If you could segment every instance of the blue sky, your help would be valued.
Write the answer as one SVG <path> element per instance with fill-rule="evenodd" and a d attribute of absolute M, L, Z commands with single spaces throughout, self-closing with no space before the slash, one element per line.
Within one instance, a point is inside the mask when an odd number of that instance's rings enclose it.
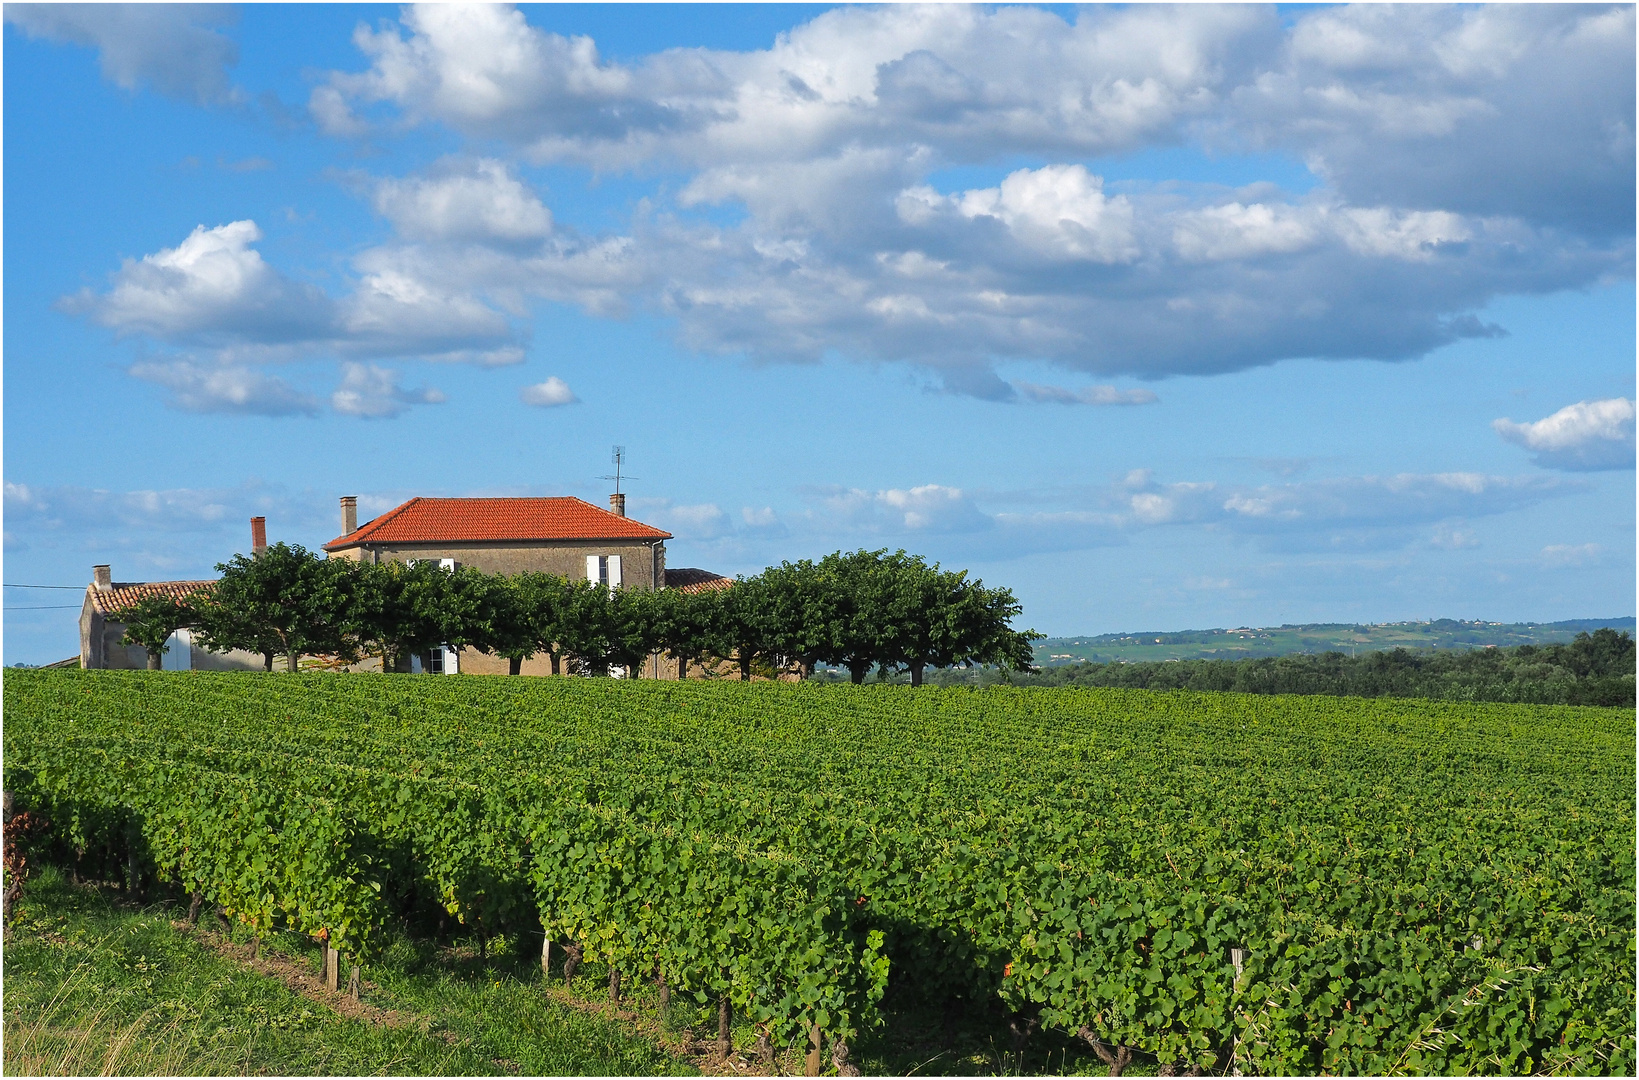
<path fill-rule="evenodd" d="M 1311 621 L 1610 617 L 1634 612 L 1634 8 L 1299 8 L 349 7 L 7 7 L 5 17 L 5 581 L 80 586 L 100 561 L 121 581 L 197 577 L 248 544 L 248 517 L 265 513 L 271 537 L 317 546 L 337 533 L 337 497 L 356 493 L 367 517 L 414 495 L 571 494 L 602 503 L 611 443 L 628 447 L 630 512 L 675 533 L 668 562 L 734 574 L 842 548 L 903 547 L 1015 590 L 1030 626 L 1055 634 Z M 6 589 L 5 662 L 47 662 L 77 650 L 72 593 Z"/>

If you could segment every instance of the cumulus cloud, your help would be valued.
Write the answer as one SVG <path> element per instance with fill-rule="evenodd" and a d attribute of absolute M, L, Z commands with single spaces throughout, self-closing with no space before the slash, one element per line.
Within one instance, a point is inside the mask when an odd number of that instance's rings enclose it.
<path fill-rule="evenodd" d="M 123 336 L 141 335 L 169 345 L 217 349 L 220 358 L 239 362 L 317 354 L 375 358 L 399 356 L 490 365 L 520 363 L 524 354 L 508 317 L 485 302 L 465 283 L 440 280 L 449 276 L 416 260 L 414 249 L 384 247 L 365 250 L 355 261 L 359 276 L 353 291 L 337 300 L 313 285 L 293 280 L 266 263 L 253 245 L 264 237 L 254 220 L 241 220 L 214 227 L 198 226 L 178 246 L 124 262 L 106 293 L 86 289 L 60 302 L 64 310 L 87 317 Z"/>
<path fill-rule="evenodd" d="M 145 83 L 164 95 L 202 105 L 240 101 L 244 95 L 231 86 L 227 71 L 238 62 L 237 44 L 216 30 L 237 18 L 230 5 L 160 4 L 5 4 L 4 18 L 32 37 L 96 48 L 104 77 L 129 91 Z"/>
<path fill-rule="evenodd" d="M 504 163 L 491 159 L 481 159 L 464 168 L 447 164 L 430 176 L 377 181 L 373 201 L 378 212 L 391 221 L 400 235 L 409 239 L 507 244 L 536 244 L 552 233 L 552 215 L 532 190 L 513 176 Z"/>
<path fill-rule="evenodd" d="M 566 382 L 554 375 L 541 383 L 527 386 L 520 389 L 520 396 L 524 403 L 532 406 L 545 407 L 561 406 L 573 403 L 578 400 Z"/>
<path fill-rule="evenodd" d="M 1190 140 L 1219 150 L 1269 146 L 1307 159 L 1352 202 L 1521 218 L 1619 233 L 1633 231 L 1634 12 L 1630 6 L 1346 7 L 1300 12 L 1286 28 L 1272 9 L 1200 5 L 1082 9 L 1070 20 L 1037 8 L 951 6 L 835 9 L 783 34 L 766 50 L 673 49 L 625 63 L 604 60 L 591 38 L 562 36 L 530 26 L 514 9 L 436 6 L 407 8 L 398 28 L 359 29 L 354 39 L 370 65 L 363 73 L 335 73 L 314 94 L 314 113 L 337 130 L 357 130 L 359 109 L 388 105 L 387 123 L 440 123 L 475 137 L 503 139 L 540 158 L 617 168 L 659 159 L 686 164 L 827 159 L 846 147 L 924 148 L 950 161 L 982 161 L 1013 153 L 1085 157 Z"/>
<path fill-rule="evenodd" d="M 810 361 L 831 356 L 919 365 L 953 391 L 992 399 L 1118 403 L 1003 382 L 997 364 L 1029 359 L 1095 379 L 1229 372 L 1291 358 L 1409 360 L 1458 339 L 1502 333 L 1476 314 L 1499 295 L 1555 292 L 1633 273 L 1634 15 L 1632 7 L 1358 8 L 1301 10 L 1285 25 L 1274 9 L 1209 6 L 1088 8 L 1068 18 L 1034 7 L 904 6 L 835 9 L 778 36 L 767 50 L 676 49 L 616 62 L 589 39 L 548 33 L 510 7 L 427 5 L 354 33 L 364 69 L 325 75 L 309 102 L 316 123 L 342 137 L 438 123 L 484 154 L 449 158 L 420 175 L 357 182 L 394 235 L 352 257 L 352 282 L 333 297 L 266 266 L 252 245 L 260 236 L 249 221 L 197 232 L 183 244 L 126 264 L 106 294 L 84 293 L 69 304 L 120 332 L 193 347 L 321 352 L 359 361 L 414 357 L 492 364 L 519 362 L 532 304 L 545 299 L 609 317 L 644 309 L 671 318 L 686 347 L 766 361 Z M 1235 189 L 1170 181 L 1108 183 L 1095 160 L 1156 146 L 1216 154 L 1266 150 L 1305 161 L 1321 183 L 1301 194 L 1266 183 Z M 635 204 L 629 225 L 597 237 L 566 228 L 517 170 L 520 161 L 681 176 Z"/>
<path fill-rule="evenodd" d="M 1519 423 L 1502 417 L 1494 421 L 1493 428 L 1506 440 L 1532 451 L 1536 464 L 1548 468 L 1575 471 L 1630 469 L 1635 468 L 1635 404 L 1627 398 L 1577 402 L 1535 422 Z"/>
<path fill-rule="evenodd" d="M 63 305 L 123 334 L 143 334 L 163 341 L 205 345 L 224 345 L 248 342 L 277 344 L 322 338 L 333 334 L 337 318 L 334 304 L 320 289 L 290 281 L 264 262 L 252 245 L 264 235 L 254 221 L 244 220 L 210 228 L 200 224 L 180 244 L 137 259 L 125 259 L 109 293 L 98 295 L 85 289 Z"/>
<path fill-rule="evenodd" d="M 134 364 L 128 369 L 133 376 L 165 387 L 172 392 L 171 405 L 184 411 L 272 416 L 315 415 L 319 408 L 318 399 L 291 386 L 288 382 L 243 365 L 211 365 L 183 359 L 170 361 L 147 361 Z"/>
<path fill-rule="evenodd" d="M 443 403 L 447 398 L 441 391 L 431 388 L 406 389 L 398 385 L 397 372 L 371 364 L 348 362 L 342 365 L 342 382 L 331 398 L 332 406 L 338 413 L 372 419 L 397 417 L 414 405 Z"/>

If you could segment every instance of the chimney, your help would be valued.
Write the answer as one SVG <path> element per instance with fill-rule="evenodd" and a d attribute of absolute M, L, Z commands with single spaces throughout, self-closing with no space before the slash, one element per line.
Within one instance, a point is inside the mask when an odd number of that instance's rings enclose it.
<path fill-rule="evenodd" d="M 267 547 L 265 516 L 256 516 L 251 518 L 252 552 L 253 556 L 259 556 Z"/>
<path fill-rule="evenodd" d="M 93 578 L 95 586 L 98 591 L 111 591 L 112 587 L 110 565 L 105 564 L 93 565 Z"/>
<path fill-rule="evenodd" d="M 358 529 L 357 513 L 357 496 L 345 496 L 340 499 L 342 536 L 348 536 Z"/>
<path fill-rule="evenodd" d="M 610 511 L 616 515 L 622 517 L 626 517 L 625 508 L 625 495 L 621 493 L 615 493 L 610 496 L 609 501 Z"/>

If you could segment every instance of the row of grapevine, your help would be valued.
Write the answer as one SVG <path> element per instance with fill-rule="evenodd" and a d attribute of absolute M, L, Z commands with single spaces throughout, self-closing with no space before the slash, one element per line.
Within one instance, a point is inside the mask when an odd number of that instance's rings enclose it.
<path fill-rule="evenodd" d="M 1262 1072 L 1628 1071 L 1634 1059 L 1633 711 L 1107 691 L 947 690 L 544 680 L 273 677 L 52 672 L 7 677 L 8 783 L 73 825 L 83 846 L 138 826 L 166 870 L 250 918 L 329 934 L 347 951 L 364 955 L 398 895 L 425 888 L 451 913 L 487 933 L 537 927 L 634 977 L 658 976 L 701 999 L 727 997 L 781 1043 L 805 1042 L 813 1025 L 842 1040 L 873 1024 L 887 975 L 907 991 L 1001 1001 L 1026 1021 L 1081 1034 L 1116 1062 L 1137 1051 L 1182 1066 Z"/>

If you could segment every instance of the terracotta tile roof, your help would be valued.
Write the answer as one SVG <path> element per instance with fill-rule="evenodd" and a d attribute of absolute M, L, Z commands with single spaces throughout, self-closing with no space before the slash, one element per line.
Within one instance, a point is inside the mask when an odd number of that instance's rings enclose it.
<path fill-rule="evenodd" d="M 734 580 L 705 570 L 694 568 L 668 568 L 665 572 L 665 587 L 689 594 L 708 592 L 731 588 L 734 584 Z"/>
<path fill-rule="evenodd" d="M 87 593 L 95 609 L 106 616 L 115 614 L 147 596 L 166 596 L 179 601 L 194 592 L 211 590 L 217 582 L 213 580 L 125 583 L 113 582 L 111 590 L 101 591 L 92 586 L 88 587 Z"/>
<path fill-rule="evenodd" d="M 416 497 L 350 533 L 323 545 L 328 552 L 366 543 L 447 543 L 469 541 L 520 541 L 600 539 L 670 540 L 671 534 L 572 497 L 523 498 L 432 498 Z"/>

